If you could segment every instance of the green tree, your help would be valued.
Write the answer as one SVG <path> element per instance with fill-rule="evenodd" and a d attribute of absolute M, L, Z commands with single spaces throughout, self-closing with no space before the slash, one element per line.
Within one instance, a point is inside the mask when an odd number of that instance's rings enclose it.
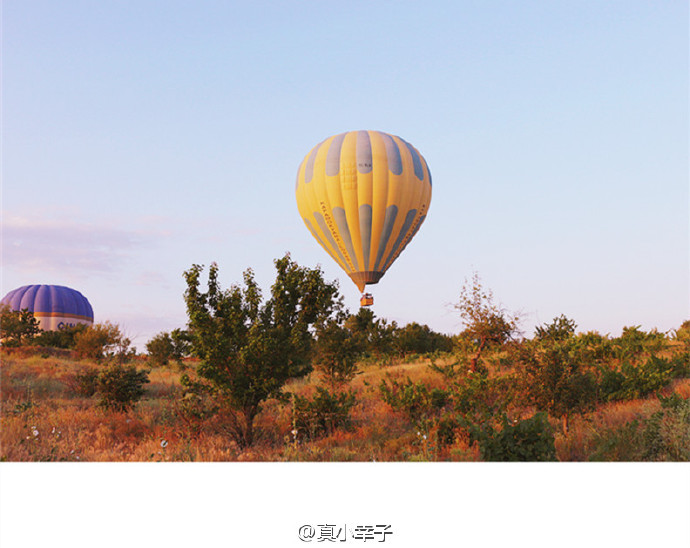
<path fill-rule="evenodd" d="M 520 373 L 520 380 L 528 402 L 562 420 L 562 432 L 567 435 L 570 417 L 574 414 L 581 414 L 590 410 L 594 407 L 597 395 L 597 385 L 596 378 L 589 365 L 589 355 L 574 337 L 563 340 L 548 339 L 541 341 L 529 341 L 522 346 L 522 365 Z"/>
<path fill-rule="evenodd" d="M 167 365 L 172 358 L 174 353 L 174 346 L 172 338 L 168 332 L 161 332 L 153 337 L 150 341 L 146 343 L 146 349 L 150 359 L 154 364 L 161 365 Z"/>
<path fill-rule="evenodd" d="M 50 347 L 54 348 L 71 349 L 75 348 L 75 339 L 78 333 L 80 333 L 87 329 L 87 324 L 77 324 L 72 326 L 65 326 L 53 331 L 54 330 L 42 332 L 34 338 L 33 343 L 42 346 Z"/>
<path fill-rule="evenodd" d="M 345 322 L 345 326 L 351 333 L 361 346 L 363 352 L 367 352 L 379 359 L 383 356 L 389 355 L 394 351 L 395 335 L 398 328 L 396 322 L 388 323 L 384 318 L 377 318 L 371 309 L 362 307 L 357 314 L 349 316 Z"/>
<path fill-rule="evenodd" d="M 218 281 L 218 267 L 214 262 L 209 269 L 207 292 L 200 291 L 200 276 L 204 267 L 195 264 L 184 274 L 187 285 L 185 296 L 191 339 L 192 352 L 201 359 L 197 373 L 213 385 L 228 411 L 233 437 L 240 447 L 251 446 L 254 440 L 254 420 L 265 400 L 280 395 L 284 385 L 289 379 L 303 376 L 310 371 L 313 342 L 312 331 L 315 325 L 324 324 L 331 315 L 342 307 L 342 299 L 339 295 L 337 282 L 328 283 L 324 280 L 320 268 L 312 269 L 298 266 L 288 255 L 274 261 L 277 272 L 270 298 L 264 301 L 251 269 L 244 271 L 243 286 L 235 285 L 223 291 Z"/>
<path fill-rule="evenodd" d="M 134 365 L 124 366 L 120 364 L 112 364 L 98 374 L 96 381 L 96 390 L 99 395 L 99 406 L 118 411 L 127 411 L 133 408 L 136 402 L 140 400 L 145 393 L 144 384 L 149 383 L 148 372 L 143 370 L 137 370 Z"/>
<path fill-rule="evenodd" d="M 7 305 L 0 305 L 0 336 L 3 346 L 20 346 L 31 342 L 36 335 L 41 332 L 38 321 L 30 310 L 26 309 L 18 311 L 13 310 Z"/>
<path fill-rule="evenodd" d="M 129 348 L 131 341 L 123 334 L 118 325 L 109 322 L 105 322 L 89 326 L 84 330 L 77 333 L 74 338 L 74 346 L 76 351 L 81 358 L 86 358 L 101 361 L 107 356 L 116 357 L 122 362 L 131 357 L 132 353 Z"/>
<path fill-rule="evenodd" d="M 340 387 L 353 379 L 358 372 L 356 361 L 362 351 L 361 340 L 356 337 L 337 319 L 330 319 L 317 328 L 316 335 L 315 355 L 313 361 L 316 368 L 324 375 L 325 381 L 331 388 Z"/>
<path fill-rule="evenodd" d="M 548 339 L 553 340 L 564 340 L 574 336 L 576 327 L 577 326 L 574 320 L 569 319 L 564 315 L 554 318 L 551 324 L 546 324 L 542 326 L 537 326 L 535 330 L 535 339 L 540 340 L 544 340 Z"/>
<path fill-rule="evenodd" d="M 453 305 L 459 312 L 465 328 L 464 335 L 472 340 L 475 354 L 470 363 L 470 368 L 474 371 L 476 370 L 482 353 L 489 344 L 503 344 L 518 332 L 519 315 L 511 313 L 493 302 L 493 294 L 491 290 L 484 290 L 479 275 L 475 272 L 470 282 L 466 280 L 461 290 L 459 302 Z"/>

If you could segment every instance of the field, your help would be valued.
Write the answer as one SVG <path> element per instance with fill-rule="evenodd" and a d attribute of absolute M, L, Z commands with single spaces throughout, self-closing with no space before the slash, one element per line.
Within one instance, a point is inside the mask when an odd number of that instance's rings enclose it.
<path fill-rule="evenodd" d="M 481 445 L 469 424 L 446 422 L 448 406 L 424 407 L 416 415 L 403 405 L 394 408 L 382 395 L 381 383 L 401 387 L 404 381 L 439 393 L 450 384 L 449 378 L 429 367 L 432 357 L 420 356 L 384 363 L 371 360 L 359 363 L 359 373 L 347 387 L 356 396 L 347 421 L 313 436 L 297 425 L 294 397 L 265 401 L 255 421 L 256 440 L 249 448 L 239 448 L 229 430 L 227 417 L 222 409 L 205 417 L 185 411 L 181 378 L 184 373 L 194 377 L 196 363 L 190 359 L 167 366 L 156 366 L 140 355 L 133 360 L 137 368 L 149 372 L 144 395 L 131 410 L 120 411 L 99 406 L 96 395 L 85 396 L 77 384 L 78 374 L 90 368 L 102 369 L 105 365 L 76 357 L 73 352 L 29 347 L 2 350 L 1 377 L 0 458 L 5 461 L 413 461 L 468 461 L 495 460 L 482 455 Z M 598 402 L 590 410 L 572 415 L 567 433 L 563 431 L 561 419 L 549 416 L 547 428 L 552 433 L 557 461 L 688 460 L 690 453 L 690 415 L 687 404 L 690 393 L 690 378 L 685 374 L 671 379 L 663 388 L 645 396 L 618 401 Z M 285 393 L 312 397 L 323 381 L 316 372 L 286 384 Z M 510 377 L 513 371 L 511 364 L 495 356 L 488 364 L 487 381 Z M 505 416 L 516 424 L 534 415 L 536 408 L 517 402 L 507 405 Z M 681 404 L 673 414 L 664 405 L 674 393 Z M 451 354 L 433 357 L 436 366 L 452 363 L 455 358 Z M 500 426 L 498 414 L 489 429 Z"/>

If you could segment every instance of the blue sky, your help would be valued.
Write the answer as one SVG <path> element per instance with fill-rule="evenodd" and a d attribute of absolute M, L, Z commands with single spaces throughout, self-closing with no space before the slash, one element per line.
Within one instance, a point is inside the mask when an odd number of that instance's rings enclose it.
<path fill-rule="evenodd" d="M 185 325 L 183 272 L 194 263 L 218 262 L 224 287 L 241 280 L 241 272 L 250 265 L 267 292 L 274 275 L 272 260 L 289 251 L 301 265 L 321 264 L 328 279 L 338 279 L 349 309 L 357 309 L 359 292 L 312 238 L 297 213 L 293 187 L 298 166 L 311 147 L 329 135 L 349 130 L 374 129 L 399 135 L 421 150 L 435 180 L 430 212 L 419 233 L 377 286 L 373 286 L 376 314 L 402 324 L 417 320 L 440 332 L 458 333 L 461 323 L 453 307 L 464 281 L 476 271 L 503 306 L 523 313 L 522 329 L 530 337 L 534 326 L 566 313 L 580 328 L 618 335 L 626 324 L 668 330 L 689 318 L 688 157 L 688 2 L 261 2 L 12 2 L 3 4 L 2 241 L 2 293 L 31 282 L 62 284 L 80 290 L 92 303 L 97 320 L 118 322 L 140 347 L 156 333 Z"/>

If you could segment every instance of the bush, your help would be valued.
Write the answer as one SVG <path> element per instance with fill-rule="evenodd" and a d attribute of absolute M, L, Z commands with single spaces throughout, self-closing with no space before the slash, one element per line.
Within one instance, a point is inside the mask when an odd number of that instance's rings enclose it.
<path fill-rule="evenodd" d="M 312 438 L 321 434 L 331 434 L 338 428 L 348 428 L 350 424 L 350 413 L 356 402 L 354 393 L 348 391 L 344 392 L 330 392 L 322 387 L 317 387 L 317 394 L 311 399 L 294 394 L 294 425 L 298 432 L 306 432 L 308 437 Z"/>
<path fill-rule="evenodd" d="M 2 304 L 0 307 L 0 340 L 2 340 L 2 346 L 9 347 L 16 347 L 31 342 L 36 335 L 40 333 L 39 323 L 34 316 L 32 312 L 27 309 L 19 311 L 12 310 L 8 305 Z"/>
<path fill-rule="evenodd" d="M 41 332 L 39 335 L 34 338 L 33 343 L 39 345 L 52 348 L 71 349 L 75 347 L 76 336 L 88 328 L 86 324 L 79 324 L 72 326 L 66 326 L 57 330 Z"/>
<path fill-rule="evenodd" d="M 481 460 L 502 462 L 513 461 L 556 461 L 555 441 L 553 431 L 549 423 L 546 413 L 541 412 L 528 419 L 511 423 L 504 414 L 503 419 L 503 429 L 496 431 L 492 425 L 471 426 L 470 431 L 470 441 L 479 443 Z"/>
<path fill-rule="evenodd" d="M 106 353 L 119 348 L 128 346 L 129 342 L 121 332 L 118 326 L 108 322 L 100 324 L 96 324 L 89 326 L 84 330 L 79 332 L 75 335 L 75 349 L 80 357 L 100 361 L 105 357 Z"/>
<path fill-rule="evenodd" d="M 441 410 L 450 402 L 450 395 L 447 391 L 437 388 L 430 389 L 426 384 L 414 382 L 407 377 L 404 381 L 390 380 L 390 385 L 386 380 L 381 381 L 379 388 L 383 401 L 396 410 L 403 411 L 414 424 L 418 425 L 423 420 L 432 416 L 440 414 Z"/>
<path fill-rule="evenodd" d="M 678 360 L 671 360 L 654 356 L 650 356 L 642 365 L 636 365 L 629 362 L 624 362 L 619 369 L 600 369 L 601 377 L 599 384 L 600 398 L 605 401 L 629 400 L 643 397 L 664 387 L 677 375 L 676 368 L 681 366 L 682 362 Z"/>
<path fill-rule="evenodd" d="M 124 366 L 117 364 L 108 367 L 98 375 L 97 384 L 97 391 L 99 395 L 99 406 L 109 409 L 120 411 L 126 411 L 134 407 L 145 393 L 144 384 L 149 383 L 148 372 L 143 370 L 137 370 L 135 366 Z"/>

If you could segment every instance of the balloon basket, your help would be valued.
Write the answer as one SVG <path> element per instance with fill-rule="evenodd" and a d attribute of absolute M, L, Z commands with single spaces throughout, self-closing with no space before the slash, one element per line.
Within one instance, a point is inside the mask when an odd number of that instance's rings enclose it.
<path fill-rule="evenodd" d="M 361 295 L 360 302 L 361 307 L 371 306 L 374 302 L 373 295 L 369 294 L 370 293 L 366 293 Z"/>

